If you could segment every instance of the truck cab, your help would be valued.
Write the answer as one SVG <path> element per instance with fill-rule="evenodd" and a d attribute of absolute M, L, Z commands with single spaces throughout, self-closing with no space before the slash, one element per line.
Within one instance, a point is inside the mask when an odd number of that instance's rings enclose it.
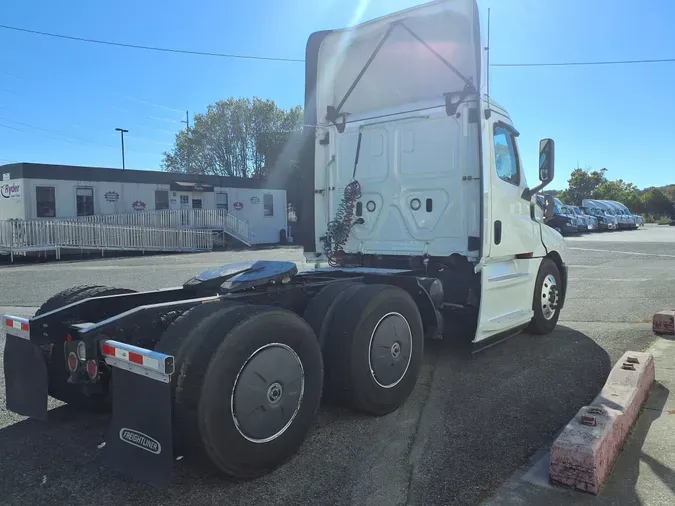
<path fill-rule="evenodd" d="M 590 214 L 583 208 L 578 206 L 574 206 L 575 211 L 579 214 L 585 218 L 587 225 L 589 231 L 598 231 L 598 219 L 594 216 Z"/>
<path fill-rule="evenodd" d="M 307 48 L 305 124 L 309 125 L 312 148 L 303 165 L 307 199 L 302 206 L 313 211 L 301 233 L 308 268 L 338 268 L 418 269 L 444 277 L 449 305 L 472 308 L 476 314 L 475 342 L 517 327 L 533 318 L 532 300 L 539 266 L 544 258 L 555 259 L 562 273 L 565 242 L 559 233 L 535 219 L 535 194 L 553 179 L 554 142 L 547 138 L 540 143 L 539 184 L 533 189 L 528 183 L 520 156 L 519 138 L 519 133 L 505 107 L 478 91 L 486 70 L 476 3 L 472 0 L 432 2 L 345 30 L 317 32 L 311 36 Z"/>
<path fill-rule="evenodd" d="M 614 201 L 605 201 L 613 206 L 624 218 L 627 228 L 636 229 L 639 225 L 641 221 L 640 217 L 631 213 L 630 209 L 624 204 L 620 202 Z"/>
<path fill-rule="evenodd" d="M 586 218 L 575 206 L 567 205 L 566 208 L 570 214 L 574 216 L 576 220 L 577 224 L 578 232 L 584 232 L 588 230 L 588 222 Z"/>
<path fill-rule="evenodd" d="M 613 208 L 603 201 L 592 199 L 584 199 L 582 202 L 582 206 L 590 213 L 597 217 L 599 222 L 599 230 L 617 230 L 619 227 L 619 222 L 618 218 L 614 213 Z"/>

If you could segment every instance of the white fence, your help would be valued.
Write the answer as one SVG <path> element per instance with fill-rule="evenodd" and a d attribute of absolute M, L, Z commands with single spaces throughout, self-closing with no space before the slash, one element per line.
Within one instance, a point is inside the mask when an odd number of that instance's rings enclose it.
<path fill-rule="evenodd" d="M 247 245 L 251 246 L 251 231 L 248 223 L 234 216 L 225 210 L 195 209 L 187 209 L 183 210 L 166 210 L 104 215 L 100 215 L 72 218 L 72 221 L 96 224 L 103 224 L 142 227 L 147 227 L 179 229 L 197 229 L 222 230 Z"/>
<path fill-rule="evenodd" d="M 9 253 L 13 259 L 15 254 L 43 251 L 54 251 L 59 259 L 61 249 L 101 250 L 101 252 L 114 250 L 137 251 L 165 251 L 169 252 L 208 251 L 213 249 L 213 235 L 211 231 L 198 230 L 115 225 L 96 223 L 84 223 L 61 221 L 0 221 L 0 252 Z"/>

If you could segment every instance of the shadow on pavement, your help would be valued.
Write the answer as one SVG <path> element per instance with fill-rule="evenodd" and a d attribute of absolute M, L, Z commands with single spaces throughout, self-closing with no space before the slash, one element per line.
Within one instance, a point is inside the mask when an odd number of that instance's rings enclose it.
<path fill-rule="evenodd" d="M 672 498 L 675 493 L 675 471 L 662 463 L 659 459 L 659 453 L 663 452 L 664 447 L 657 445 L 661 435 L 665 438 L 671 437 L 670 426 L 666 423 L 659 423 L 663 408 L 668 400 L 670 392 L 666 386 L 656 381 L 652 386 L 649 397 L 623 448 L 621 453 L 600 495 L 602 504 L 642 505 L 647 503 L 644 494 L 646 488 L 657 490 L 662 487 L 654 486 L 648 487 L 649 473 L 645 473 L 645 466 L 649 468 L 658 481 L 665 485 L 669 490 Z M 638 495 L 638 479 L 640 478 L 641 464 L 643 473 L 642 482 L 639 487 L 643 492 L 642 496 Z M 652 445 L 646 444 L 646 440 L 650 431 L 657 431 L 658 435 L 652 434 Z"/>
<path fill-rule="evenodd" d="M 580 407 L 591 400 L 601 388 L 611 367 L 607 353 L 586 335 L 561 326 L 552 335 L 542 337 L 522 334 L 473 356 L 452 354 L 444 342 L 426 342 L 426 360 L 415 390 L 403 408 L 383 418 L 369 418 L 330 405 L 323 408 L 318 425 L 303 446 L 299 454 L 276 472 L 257 480 L 239 483 L 204 474 L 183 460 L 177 462 L 171 486 L 163 492 L 114 475 L 102 466 L 103 450 L 96 447 L 104 440 L 108 417 L 77 414 L 64 407 L 51 410 L 48 424 L 26 419 L 0 430 L 0 502 L 4 504 L 188 504 L 387 504 L 476 504 L 541 447 L 550 443 L 556 433 Z"/>
<path fill-rule="evenodd" d="M 474 504 L 485 498 L 540 448 L 550 445 L 557 432 L 567 423 L 580 407 L 593 400 L 604 384 L 612 365 L 607 352 L 586 335 L 560 325 L 553 334 L 546 336 L 520 335 L 470 358 L 443 357 L 437 362 L 432 390 L 423 415 L 417 441 L 418 447 L 413 450 L 413 478 L 409 495 L 410 504 Z"/>

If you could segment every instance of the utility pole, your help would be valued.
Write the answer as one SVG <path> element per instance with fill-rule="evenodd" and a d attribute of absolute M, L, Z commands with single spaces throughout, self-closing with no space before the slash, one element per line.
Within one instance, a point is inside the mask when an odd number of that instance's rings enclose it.
<path fill-rule="evenodd" d="M 187 157 L 188 173 L 192 172 L 191 171 L 191 145 L 190 130 L 189 115 L 189 111 L 186 110 L 186 119 L 180 123 L 186 123 L 188 150 Z"/>
<path fill-rule="evenodd" d="M 124 133 L 128 133 L 128 130 L 120 128 L 116 128 L 115 130 L 120 132 L 121 136 L 121 142 L 122 162 L 122 167 L 124 171 L 125 169 L 125 161 L 124 140 Z"/>

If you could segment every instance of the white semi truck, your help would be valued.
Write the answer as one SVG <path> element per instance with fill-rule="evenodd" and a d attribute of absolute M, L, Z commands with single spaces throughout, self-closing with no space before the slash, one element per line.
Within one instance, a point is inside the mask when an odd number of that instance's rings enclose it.
<path fill-rule="evenodd" d="M 100 286 L 75 286 L 48 299 L 32 319 L 6 315 L 5 380 L 8 410 L 46 420 L 48 394 L 77 407 L 112 410 L 105 460 L 110 468 L 155 485 L 166 486 L 175 456 L 201 459 L 228 476 L 247 479 L 268 473 L 294 455 L 313 426 L 322 396 L 374 416 L 386 415 L 404 403 L 414 387 L 422 363 L 424 339 L 454 339 L 479 348 L 522 330 L 542 335 L 554 330 L 565 299 L 567 280 L 564 238 L 538 218 L 534 195 L 554 178 L 554 141 L 545 138 L 539 145 L 539 185 L 528 186 L 517 141 L 518 133 L 505 109 L 484 95 L 485 70 L 477 6 L 474 0 L 448 0 L 429 3 L 350 28 L 311 34 L 306 48 L 305 145 L 301 158 L 304 195 L 295 236 L 301 237 L 307 261 L 304 271 L 290 262 L 264 261 L 231 264 L 201 273 L 176 288 L 141 292 Z M 547 196 L 543 213 L 551 216 L 554 202 Z"/>

